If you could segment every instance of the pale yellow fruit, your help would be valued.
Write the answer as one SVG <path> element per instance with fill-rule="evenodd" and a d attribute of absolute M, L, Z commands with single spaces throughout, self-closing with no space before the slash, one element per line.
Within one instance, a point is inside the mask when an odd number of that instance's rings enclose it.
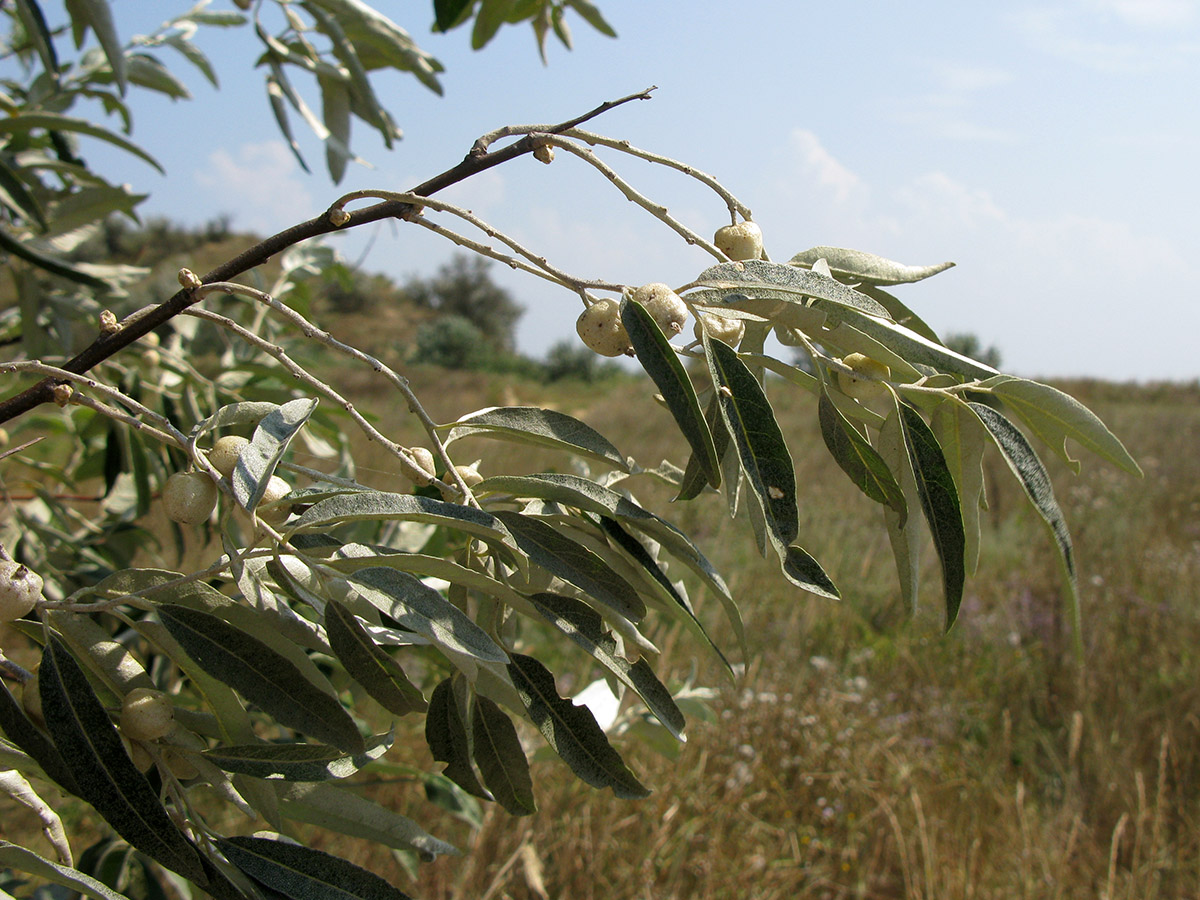
<path fill-rule="evenodd" d="M 735 348 L 741 340 L 745 331 L 744 320 L 731 318 L 700 312 L 697 316 L 693 331 L 697 340 L 701 339 L 702 331 L 707 331 L 710 337 L 715 338 Z"/>
<path fill-rule="evenodd" d="M 427 486 L 434 476 L 436 469 L 434 457 L 429 449 L 419 446 L 409 448 L 408 453 L 420 469 L 428 475 L 422 480 L 413 479 L 412 482 L 415 487 Z"/>
<path fill-rule="evenodd" d="M 164 761 L 174 777 L 180 781 L 189 781 L 199 775 L 199 770 L 191 760 L 182 752 L 172 748 L 167 748 L 163 754 Z"/>
<path fill-rule="evenodd" d="M 470 465 L 457 465 L 453 468 L 460 476 L 468 488 L 473 488 L 484 480 L 477 468 L 477 464 Z M 449 501 L 455 501 L 461 498 L 457 491 L 449 491 L 442 489 L 443 498 Z M 456 481 L 450 474 L 444 480 L 454 488 Z"/>
<path fill-rule="evenodd" d="M 688 307 L 676 293 L 665 283 L 648 283 L 635 290 L 631 298 L 643 306 L 668 338 L 680 333 L 689 315 Z"/>
<path fill-rule="evenodd" d="M 131 741 L 126 738 L 124 742 L 126 750 L 136 768 L 143 773 L 147 773 L 154 764 L 154 758 L 146 748 L 139 742 Z"/>
<path fill-rule="evenodd" d="M 207 474 L 199 472 L 174 473 L 164 485 L 162 496 L 164 511 L 172 521 L 182 524 L 194 525 L 207 521 L 216 505 L 218 494 L 217 487 Z"/>
<path fill-rule="evenodd" d="M 602 356 L 613 357 L 624 355 L 633 355 L 633 348 L 628 334 L 621 320 L 619 304 L 611 299 L 599 300 L 587 308 L 577 319 L 576 328 L 578 335 L 587 347 Z"/>
<path fill-rule="evenodd" d="M 760 227 L 752 221 L 745 221 L 740 223 L 728 225 L 718 229 L 714 236 L 713 244 L 733 261 L 760 259 L 763 247 L 763 237 Z"/>
<path fill-rule="evenodd" d="M 120 718 L 121 732 L 132 740 L 151 741 L 164 737 L 171 733 L 175 727 L 172 701 L 163 692 L 147 688 L 135 688 L 123 700 Z"/>
<path fill-rule="evenodd" d="M 220 438 L 216 441 L 207 456 L 210 464 L 224 477 L 230 477 L 236 465 L 238 457 L 241 451 L 249 442 L 247 438 L 233 435 L 229 435 Z"/>
<path fill-rule="evenodd" d="M 269 524 L 275 525 L 280 524 L 286 520 L 290 514 L 290 504 L 283 504 L 274 508 L 263 508 L 281 499 L 291 492 L 292 487 L 286 480 L 277 475 L 271 475 L 259 504 L 259 516 Z"/>
<path fill-rule="evenodd" d="M 43 580 L 38 574 L 22 564 L 9 560 L 0 560 L 0 622 L 10 622 L 25 616 L 44 598 L 42 594 Z"/>
<path fill-rule="evenodd" d="M 882 382 L 891 376 L 890 368 L 885 364 L 859 353 L 850 353 L 841 361 L 857 373 L 861 373 L 865 377 L 859 378 L 841 371 L 837 372 L 838 386 L 843 393 L 861 402 L 884 397 L 889 393 L 888 389 Z"/>

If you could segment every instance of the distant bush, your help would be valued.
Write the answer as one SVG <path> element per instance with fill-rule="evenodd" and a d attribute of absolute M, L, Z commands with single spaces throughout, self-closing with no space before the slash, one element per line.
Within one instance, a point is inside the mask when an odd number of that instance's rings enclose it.
<path fill-rule="evenodd" d="M 944 340 L 945 346 L 956 352 L 994 368 L 1000 368 L 1002 361 L 1001 351 L 994 345 L 984 347 L 981 340 L 975 333 L 963 333 L 953 333 L 946 336 Z"/>
<path fill-rule="evenodd" d="M 481 330 L 463 316 L 450 314 L 423 324 L 417 329 L 414 352 L 414 361 L 426 364 L 458 369 L 484 369 L 493 354 Z"/>
<path fill-rule="evenodd" d="M 571 379 L 589 383 L 613 377 L 622 371 L 616 363 L 606 361 L 574 340 L 563 340 L 551 346 L 547 353 L 543 368 L 543 378 L 547 383 L 565 379 Z"/>

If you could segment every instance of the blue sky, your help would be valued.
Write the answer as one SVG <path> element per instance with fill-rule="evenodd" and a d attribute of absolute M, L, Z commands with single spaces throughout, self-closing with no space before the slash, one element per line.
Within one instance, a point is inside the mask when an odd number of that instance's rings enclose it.
<path fill-rule="evenodd" d="M 273 232 L 321 210 L 345 188 L 404 189 L 457 162 L 478 135 L 504 124 L 560 121 L 608 100 L 657 84 L 654 100 L 629 105 L 592 123 L 593 128 L 694 165 L 717 176 L 753 209 L 774 260 L 816 245 L 851 246 L 917 265 L 953 259 L 956 269 L 896 292 L 940 332 L 971 331 L 1001 349 L 1007 370 L 1034 377 L 1093 376 L 1115 379 L 1193 379 L 1200 376 L 1200 217 L 1200 3 L 1195 0 L 1062 0 L 1050 3 L 821 3 L 598 0 L 619 39 L 604 38 L 573 16 L 575 51 L 550 45 L 550 66 L 542 67 L 528 26 L 505 29 L 484 52 L 470 52 L 466 32 L 430 35 L 428 4 L 380 4 L 446 65 L 445 98 L 437 98 L 411 78 L 388 76 L 379 90 L 407 134 L 390 153 L 363 127 L 356 148 L 375 168 L 352 167 L 339 189 L 324 176 L 321 146 L 304 139 L 314 176 L 301 173 L 279 139 L 266 101 L 251 35 L 216 31 L 197 37 L 223 77 L 219 93 L 189 75 L 196 99 L 177 103 L 148 98 L 135 102 L 134 138 L 165 163 L 163 179 L 135 160 L 97 150 L 88 157 L 110 177 L 152 192 L 146 211 L 196 222 L 229 212 L 238 226 Z M 710 260 L 623 199 L 601 176 L 562 154 L 551 167 L 521 158 L 445 194 L 575 273 L 627 283 L 689 281 Z M 521 347 L 533 355 L 573 332 L 579 298 L 496 266 L 496 274 L 528 308 L 519 332 Z M 727 221 L 721 202 L 673 174 L 614 158 L 628 179 L 705 234 Z M 365 266 L 397 276 L 430 273 L 453 249 L 411 226 L 382 227 Z M 126 32 L 153 28 L 167 4 L 117 4 Z M 345 254 L 357 259 L 368 235 L 347 239 Z"/>

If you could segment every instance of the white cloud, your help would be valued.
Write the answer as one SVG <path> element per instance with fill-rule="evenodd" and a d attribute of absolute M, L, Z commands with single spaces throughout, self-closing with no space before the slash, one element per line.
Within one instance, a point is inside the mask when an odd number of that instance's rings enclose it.
<path fill-rule="evenodd" d="M 1197 0 L 1073 0 L 1065 3 L 1027 8 L 1011 15 L 1008 20 L 1025 42 L 1036 50 L 1085 67 L 1107 72 L 1142 73 L 1179 68 L 1200 53 L 1200 45 L 1192 27 L 1197 18 Z"/>
<path fill-rule="evenodd" d="M 1110 13 L 1126 24 L 1136 27 L 1149 29 L 1162 28 L 1174 28 L 1187 25 L 1195 20 L 1197 12 L 1197 0 L 1092 0 L 1092 5 L 1100 11 Z"/>
<path fill-rule="evenodd" d="M 796 128 L 790 134 L 791 148 L 799 159 L 800 171 L 817 187 L 830 195 L 836 203 L 844 205 L 853 200 L 865 200 L 866 188 L 861 178 L 831 155 L 811 130 Z"/>
<path fill-rule="evenodd" d="M 981 125 L 972 120 L 972 113 L 978 102 L 978 94 L 1009 85 L 1014 79 L 1012 73 L 999 67 L 948 61 L 923 61 L 919 64 L 926 70 L 929 89 L 923 93 L 900 101 L 892 118 L 924 132 L 950 140 L 969 142 L 1012 142 L 1017 138 L 1011 132 L 989 125 Z"/>
<path fill-rule="evenodd" d="M 264 234 L 271 234 L 297 222 L 309 219 L 321 210 L 307 189 L 307 181 L 284 142 L 276 140 L 242 145 L 232 152 L 222 147 L 209 155 L 207 167 L 194 173 L 195 182 L 207 193 L 206 205 L 237 210 L 236 226 Z"/>

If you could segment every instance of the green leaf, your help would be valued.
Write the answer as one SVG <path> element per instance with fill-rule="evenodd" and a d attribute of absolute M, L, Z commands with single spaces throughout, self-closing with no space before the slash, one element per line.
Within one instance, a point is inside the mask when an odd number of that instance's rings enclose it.
<path fill-rule="evenodd" d="M 693 499 L 700 494 L 709 483 L 700 457 L 694 451 L 690 455 L 680 482 L 680 489 L 674 501 L 684 501 Z M 709 401 L 705 410 L 705 422 L 713 438 L 714 448 L 718 461 L 723 461 L 729 444 L 729 433 L 721 419 L 720 408 L 714 395 Z M 727 491 L 736 495 L 736 483 L 727 487 Z M 721 487 L 719 483 L 714 488 Z"/>
<path fill-rule="evenodd" d="M 326 529 L 336 524 L 369 521 L 403 520 L 432 523 L 461 531 L 489 542 L 499 543 L 514 550 L 518 549 L 515 540 L 501 521 L 494 516 L 477 508 L 446 502 L 423 496 L 377 492 L 349 492 L 316 503 L 290 524 L 289 534 L 307 530 Z"/>
<path fill-rule="evenodd" d="M 69 6 L 76 34 L 77 47 L 80 41 L 80 28 L 90 27 L 94 33 L 103 50 L 118 86 L 121 94 L 124 95 L 126 86 L 126 69 L 123 48 L 115 27 L 109 0 L 72 0 Z"/>
<path fill-rule="evenodd" d="M 428 706 L 419 689 L 410 681 L 399 663 L 378 646 L 350 611 L 335 600 L 326 604 L 325 621 L 330 643 L 335 654 L 345 667 L 348 674 L 365 689 L 370 696 L 395 715 L 403 716 L 413 711 L 424 711 Z"/>
<path fill-rule="evenodd" d="M 11 694 L 6 684 L 0 680 L 0 731 L 39 765 L 43 772 L 69 793 L 77 794 L 78 790 L 71 769 L 64 761 L 58 750 L 33 723 L 26 714 L 21 703 Z"/>
<path fill-rule="evenodd" d="M 106 293 L 111 290 L 111 285 L 103 279 L 83 269 L 70 264 L 56 257 L 40 252 L 25 242 L 10 234 L 6 228 L 0 226 L 0 250 L 9 253 L 50 273 Z"/>
<path fill-rule="evenodd" d="M 520 547 L 534 563 L 578 588 L 594 600 L 610 608 L 629 621 L 637 623 L 645 617 L 646 607 L 634 588 L 594 553 L 551 526 L 534 518 L 513 511 L 501 511 L 496 514 L 515 537 Z"/>
<path fill-rule="evenodd" d="M 968 405 L 986 428 L 1011 470 L 1021 484 L 1029 500 L 1050 529 L 1060 554 L 1072 593 L 1075 594 L 1076 572 L 1072 544 L 1065 518 L 1054 495 L 1051 481 L 1043 465 L 1027 439 L 1015 425 L 1001 413 L 984 404 L 973 402 Z"/>
<path fill-rule="evenodd" d="M 981 509 L 985 507 L 985 491 L 982 461 L 987 434 L 974 413 L 961 402 L 951 400 L 939 404 L 934 411 L 930 424 L 941 447 L 960 497 L 966 545 L 965 562 L 967 573 L 974 573 L 978 563 L 981 533 L 980 518 Z"/>
<path fill-rule="evenodd" d="M 941 563 L 946 609 L 946 630 L 954 624 L 961 602 L 965 580 L 965 536 L 959 498 L 952 475 L 936 438 L 917 410 L 905 403 L 901 403 L 899 409 L 905 444 L 908 451 L 922 506 Z"/>
<path fill-rule="evenodd" d="M 624 300 L 621 304 L 621 318 L 641 365 L 659 389 L 682 434 L 691 448 L 708 481 L 715 487 L 720 485 L 719 461 L 712 436 L 706 423 L 692 383 L 674 349 L 653 319 L 641 304 L 632 300 Z"/>
<path fill-rule="evenodd" d="M 471 40 L 471 46 L 473 50 L 482 49 L 495 35 L 498 30 L 506 21 L 509 11 L 516 0 L 482 0 L 480 7 L 476 14 Z"/>
<path fill-rule="evenodd" d="M 790 545 L 781 551 L 781 561 L 783 574 L 794 584 L 809 592 L 835 600 L 840 600 L 840 593 L 835 585 L 814 557 L 798 545 Z"/>
<path fill-rule="evenodd" d="M 441 854 L 458 854 L 455 847 L 430 835 L 412 820 L 332 783 L 289 783 L 280 793 L 280 811 L 286 818 L 315 825 L 347 836 L 367 840 L 400 850 L 416 850 L 427 861 Z"/>
<path fill-rule="evenodd" d="M 918 608 L 920 570 L 920 543 L 917 532 L 916 517 L 908 517 L 903 524 L 895 510 L 884 508 L 884 519 L 899 578 L 902 596 L 913 615 Z M 912 509 L 921 503 L 912 465 L 901 424 L 898 400 L 893 396 L 894 410 L 883 422 L 879 430 L 876 447 L 892 471 L 896 472 L 906 500 L 906 508 Z"/>
<path fill-rule="evenodd" d="M 286 451 L 291 440 L 306 423 L 316 409 L 317 400 L 313 398 L 300 398 L 276 407 L 260 421 L 248 444 L 242 448 L 231 476 L 231 482 L 235 498 L 244 509 L 253 510 L 266 492 L 270 478 Z"/>
<path fill-rule="evenodd" d="M 375 566 L 361 569 L 349 575 L 347 579 L 354 590 L 405 628 L 428 638 L 437 645 L 487 663 L 506 663 L 509 657 L 484 630 L 440 593 L 409 574 L 391 568 Z"/>
<path fill-rule="evenodd" d="M 819 399 L 819 420 L 824 441 L 834 459 L 857 487 L 871 499 L 880 504 L 891 508 L 899 515 L 901 527 L 908 513 L 903 492 L 887 465 L 865 437 L 844 417 L 830 398 L 827 390 L 823 389 Z"/>
<path fill-rule="evenodd" d="M 566 450 L 579 456 L 609 465 L 624 471 L 629 471 L 625 458 L 604 436 L 576 418 L 557 411 L 532 407 L 495 407 L 468 414 L 455 422 L 440 426 L 441 430 L 450 429 L 445 441 L 447 445 L 464 437 L 481 436 Z"/>
<path fill-rule="evenodd" d="M 214 88 L 219 88 L 219 83 L 217 75 L 206 55 L 190 40 L 178 34 L 172 34 L 164 37 L 164 43 L 174 48 L 198 69 Z"/>
<path fill-rule="evenodd" d="M 355 754 L 366 752 L 363 739 L 352 719 L 336 698 L 314 686 L 293 663 L 264 643 L 214 615 L 174 604 L 162 604 L 158 610 L 159 619 L 192 659 L 210 674 L 237 690 L 247 700 L 259 706 L 281 724 Z"/>
<path fill-rule="evenodd" d="M 280 78 L 273 75 L 267 75 L 265 82 L 269 102 L 278 127 L 294 157 L 304 172 L 311 173 L 301 152 L 300 146 L 293 133 L 285 102 L 290 86 L 286 90 Z"/>
<path fill-rule="evenodd" d="M 191 95 L 186 86 L 159 61 L 154 57 L 144 54 L 132 54 L 126 58 L 127 77 L 130 82 L 144 88 L 161 93 L 173 99 L 190 99 Z"/>
<path fill-rule="evenodd" d="M 566 0 L 566 5 L 573 9 L 595 29 L 608 37 L 616 38 L 618 33 L 605 21 L 597 7 L 589 0 Z"/>
<path fill-rule="evenodd" d="M 912 310 L 895 296 L 879 287 L 868 285 L 862 285 L 858 289 L 884 306 L 892 320 L 899 324 L 904 326 L 934 342 L 940 344 L 941 340 L 935 331 Z"/>
<path fill-rule="evenodd" d="M 338 184 L 344 176 L 347 163 L 351 157 L 349 146 L 351 126 L 350 107 L 351 103 L 349 87 L 344 81 L 330 78 L 319 78 L 322 102 L 322 115 L 324 124 L 328 132 L 325 139 L 325 149 L 327 169 L 334 184 Z"/>
<path fill-rule="evenodd" d="M 26 113 L 15 116 L 0 118 L 0 135 L 21 133 L 36 129 L 84 134 L 104 141 L 122 149 L 142 159 L 164 175 L 165 171 L 159 163 L 145 151 L 128 140 L 90 121 L 49 112 Z M 100 5 L 107 5 L 104 0 L 87 0 Z"/>
<path fill-rule="evenodd" d="M 121 739 L 81 668 L 60 640 L 52 636 L 43 654 L 38 676 L 46 727 L 73 776 L 78 795 L 93 806 L 111 827 L 132 845 L 166 867 L 203 887 L 209 882 L 196 849 L 174 823 L 143 774 L 136 768 L 124 749 Z"/>
<path fill-rule="evenodd" d="M 59 64 L 53 43 L 53 39 L 42 11 L 36 0 L 16 0 L 16 11 L 24 29 L 26 36 L 33 45 L 41 60 L 44 71 L 52 79 L 57 80 Z M 8 36 L 11 40 L 11 31 Z"/>
<path fill-rule="evenodd" d="M 484 782 L 495 799 L 509 813 L 516 816 L 532 814 L 537 808 L 528 763 L 517 732 L 512 722 L 496 703 L 486 697 L 476 695 L 473 719 L 474 755 Z"/>
<path fill-rule="evenodd" d="M 828 276 L 786 264 L 757 260 L 717 264 L 705 270 L 696 279 L 698 291 L 687 296 L 693 302 L 718 306 L 738 302 L 737 298 L 755 300 L 759 299 L 776 300 L 803 305 L 804 298 L 819 298 L 876 316 L 887 317 L 886 309 L 877 302 Z"/>
<path fill-rule="evenodd" d="M 336 856 L 293 843 L 255 837 L 218 838 L 217 844 L 223 855 L 236 867 L 264 886 L 294 900 L 412 900 L 408 896 L 377 875 Z"/>
<path fill-rule="evenodd" d="M 23 166 L 14 166 L 15 158 L 8 153 L 0 153 L 0 202 L 19 217 L 42 232 L 46 232 L 47 224 L 44 212 L 40 203 L 21 178 L 19 173 L 29 170 Z"/>
<path fill-rule="evenodd" d="M 1077 472 L 1081 465 L 1067 452 L 1066 439 L 1071 438 L 1097 455 L 1131 474 L 1142 476 L 1142 470 L 1120 441 L 1091 410 L 1065 393 L 1047 385 L 1010 376 L 1000 376 L 983 382 L 979 387 L 990 389 L 1026 423 L 1032 431 Z"/>
<path fill-rule="evenodd" d="M 589 710 L 557 695 L 553 674 L 534 658 L 514 653 L 508 671 L 532 720 L 548 743 L 582 781 L 596 788 L 610 787 L 616 796 L 624 798 L 642 798 L 650 793 L 636 778 L 613 747 Z"/>
<path fill-rule="evenodd" d="M 455 693 L 453 678 L 446 678 L 436 686 L 431 696 L 425 724 L 425 738 L 435 761 L 447 763 L 442 774 L 473 796 L 488 800 L 494 799 L 480 782 L 472 765 L 472 754 L 465 723 Z"/>
<path fill-rule="evenodd" d="M 917 282 L 955 266 L 952 261 L 928 266 L 914 266 L 901 264 L 866 252 L 843 248 L 820 246 L 798 253 L 790 259 L 789 265 L 810 268 L 819 259 L 825 260 L 834 276 L 844 280 L 872 285 L 885 286 Z"/>
<path fill-rule="evenodd" d="M 473 5 L 474 0 L 434 0 L 435 24 L 435 31 L 445 32 L 458 25 Z"/>
<path fill-rule="evenodd" d="M 74 868 L 56 863 L 46 859 L 22 846 L 17 845 L 0 838 L 0 869 L 11 869 L 30 874 L 96 900 L 130 900 L 125 895 L 113 890 L 98 880 Z"/>
<path fill-rule="evenodd" d="M 321 744 L 279 743 L 260 743 L 241 745 L 223 745 L 203 752 L 202 756 L 225 771 L 251 776 L 255 778 L 296 782 L 317 782 L 346 778 L 384 754 L 392 744 L 392 735 L 388 734 L 376 740 L 362 754 L 350 755 L 337 748 Z"/>
<path fill-rule="evenodd" d="M 585 604 L 573 598 L 551 593 L 539 593 L 530 597 L 530 601 L 541 615 L 638 694 L 649 709 L 677 740 L 685 740 L 683 733 L 685 719 L 668 690 L 662 685 L 644 658 L 633 664 L 619 654 L 616 641 L 605 626 L 601 616 Z"/>

